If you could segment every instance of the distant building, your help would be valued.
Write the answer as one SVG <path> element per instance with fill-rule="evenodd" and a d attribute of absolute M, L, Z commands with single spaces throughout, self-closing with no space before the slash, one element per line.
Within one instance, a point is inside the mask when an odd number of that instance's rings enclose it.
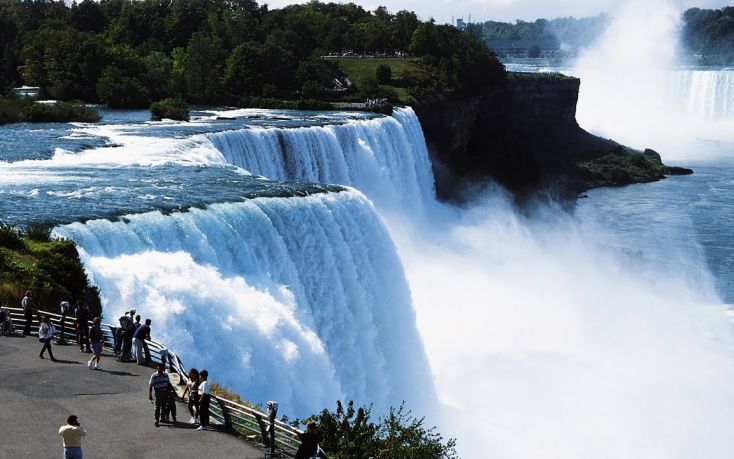
<path fill-rule="evenodd" d="M 40 87 L 35 87 L 23 85 L 22 87 L 14 88 L 14 92 L 20 97 L 29 98 L 33 98 L 38 97 L 40 91 Z"/>
<path fill-rule="evenodd" d="M 460 30 L 464 30 L 466 28 L 466 24 L 463 19 L 464 18 L 457 18 L 456 21 L 456 28 Z"/>

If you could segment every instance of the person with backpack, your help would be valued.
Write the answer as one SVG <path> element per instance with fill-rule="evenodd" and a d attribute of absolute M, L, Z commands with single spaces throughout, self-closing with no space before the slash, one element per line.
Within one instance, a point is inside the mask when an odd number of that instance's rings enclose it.
<path fill-rule="evenodd" d="M 89 322 L 92 318 L 91 313 L 86 305 L 79 303 L 75 311 L 77 331 L 77 339 L 81 353 L 82 352 L 92 353 L 89 338 Z"/>
<path fill-rule="evenodd" d="M 42 360 L 44 357 L 44 353 L 47 349 L 48 353 L 52 361 L 56 361 L 51 348 L 51 340 L 56 330 L 52 324 L 48 316 L 44 316 L 40 325 L 39 330 L 38 337 L 39 335 L 39 341 L 43 343 L 43 346 L 40 353 L 39 352 L 39 356 Z"/>
<path fill-rule="evenodd" d="M 24 337 L 30 335 L 30 330 L 33 319 L 34 314 L 36 314 L 36 304 L 31 290 L 27 290 L 21 302 L 21 308 L 23 309 L 25 321 L 25 325 L 23 333 Z"/>

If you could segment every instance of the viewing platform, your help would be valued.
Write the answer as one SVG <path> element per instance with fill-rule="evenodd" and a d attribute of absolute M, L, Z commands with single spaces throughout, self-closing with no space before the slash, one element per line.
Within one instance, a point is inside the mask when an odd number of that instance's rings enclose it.
<path fill-rule="evenodd" d="M 15 334 L 0 337 L 0 416 L 4 419 L 0 447 L 0 458 L 45 457 L 61 457 L 62 441 L 57 432 L 69 415 L 75 414 L 88 433 L 81 445 L 86 458 L 168 457 L 185 458 L 235 458 L 292 457 L 299 442 L 294 428 L 275 419 L 275 451 L 261 444 L 262 420 L 267 415 L 260 410 L 220 397 L 213 397 L 210 409 L 212 425 L 204 431 L 197 430 L 197 425 L 188 423 L 190 415 L 184 402 L 177 402 L 177 424 L 160 422 L 160 427 L 154 427 L 154 405 L 148 398 L 149 378 L 155 371 L 154 365 L 164 359 L 171 382 L 181 395 L 187 372 L 178 356 L 168 349 L 164 358 L 163 344 L 147 340 L 154 366 L 137 365 L 133 362 L 120 362 L 114 356 L 110 347 L 111 333 L 104 324 L 105 343 L 99 370 L 92 370 L 86 365 L 92 354 L 80 351 L 73 338 L 74 319 L 47 312 L 58 332 L 63 319 L 67 345 L 51 344 L 56 362 L 47 355 L 44 359 L 38 358 L 42 347 L 36 334 L 37 324 L 33 326 L 31 336 L 22 336 L 21 310 L 8 307 L 13 317 Z"/>

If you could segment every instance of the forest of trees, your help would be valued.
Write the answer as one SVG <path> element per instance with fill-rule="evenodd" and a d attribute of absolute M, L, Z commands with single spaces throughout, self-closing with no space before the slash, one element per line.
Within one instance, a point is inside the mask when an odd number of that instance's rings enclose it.
<path fill-rule="evenodd" d="M 569 53 L 574 53 L 579 49 L 590 45 L 603 33 L 610 21 L 610 17 L 605 14 L 592 17 L 578 18 L 569 17 L 550 19 L 538 19 L 532 22 L 518 20 L 514 23 L 489 21 L 473 26 L 479 28 L 477 32 L 483 40 L 492 41 L 498 40 L 509 41 L 540 42 L 555 42 L 559 47 L 563 45 Z"/>
<path fill-rule="evenodd" d="M 687 10 L 683 16 L 683 44 L 687 51 L 695 57 L 697 63 L 705 65 L 734 65 L 734 7 L 726 7 L 717 10 L 694 8 Z"/>
<path fill-rule="evenodd" d="M 111 107 L 147 107 L 151 102 L 171 97 L 198 104 L 241 103 L 249 96 L 291 99 L 324 92 L 333 85 L 333 77 L 341 74 L 338 65 L 320 56 L 346 52 L 384 54 L 407 52 L 417 58 L 415 68 L 405 76 L 410 87 L 419 91 L 470 92 L 504 78 L 504 69 L 490 50 L 469 35 L 450 27 L 419 21 L 414 13 L 407 11 L 390 13 L 382 6 L 371 12 L 356 5 L 313 2 L 272 10 L 251 0 L 84 0 L 67 6 L 63 1 L 23 0 L 0 0 L 0 92 L 21 84 L 41 86 L 42 98 L 104 103 Z"/>

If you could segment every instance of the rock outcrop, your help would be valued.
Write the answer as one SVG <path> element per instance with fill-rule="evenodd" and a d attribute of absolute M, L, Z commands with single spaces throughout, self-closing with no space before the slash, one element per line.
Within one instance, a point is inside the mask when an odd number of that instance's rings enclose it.
<path fill-rule="evenodd" d="M 564 195 L 574 195 L 583 190 L 599 186 L 609 186 L 658 180 L 671 173 L 691 173 L 688 169 L 666 167 L 651 151 L 645 153 L 625 147 L 611 140 L 595 136 L 580 128 L 575 118 L 580 80 L 557 74 L 529 74 L 509 73 L 506 82 L 501 86 L 486 89 L 478 97 L 424 101 L 415 108 L 422 125 L 430 152 L 446 169 L 436 169 L 437 189 L 442 197 L 454 197 L 461 185 L 490 177 L 518 195 L 526 194 L 545 188 L 554 188 Z"/>

